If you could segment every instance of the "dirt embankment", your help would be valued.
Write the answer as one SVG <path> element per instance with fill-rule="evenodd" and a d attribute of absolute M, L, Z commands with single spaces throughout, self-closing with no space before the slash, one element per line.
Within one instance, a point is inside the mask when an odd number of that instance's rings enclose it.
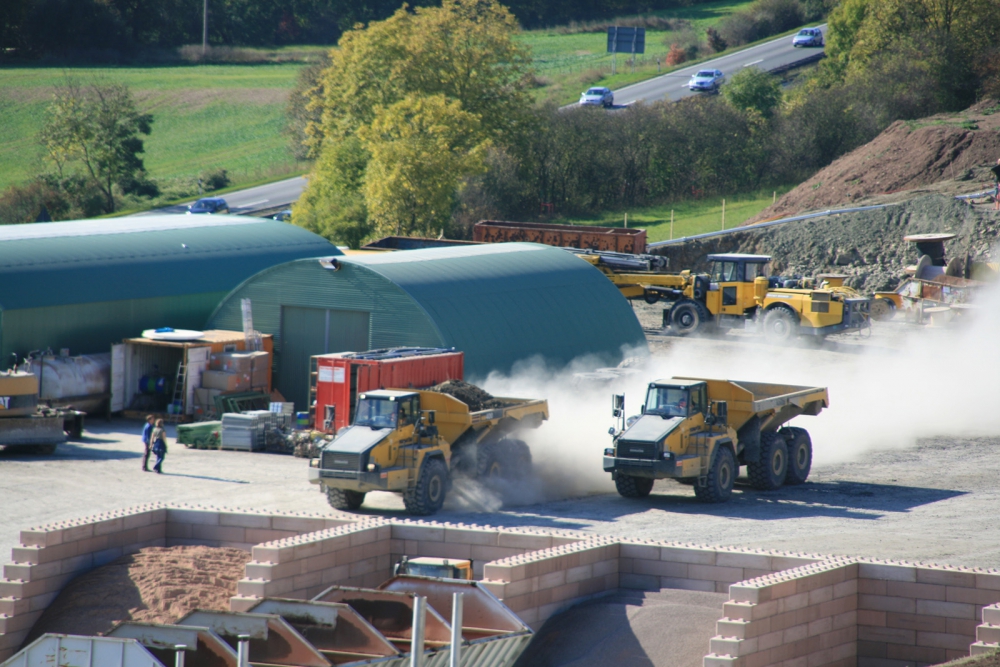
<path fill-rule="evenodd" d="M 946 244 L 947 257 L 963 257 L 970 254 L 977 261 L 994 261 L 990 254 L 1000 232 L 1000 216 L 989 206 L 974 206 L 949 196 L 925 195 L 883 209 L 825 217 L 751 230 L 660 248 L 659 252 L 669 257 L 671 272 L 687 268 L 698 271 L 709 270 L 705 257 L 710 253 L 735 252 L 769 255 L 773 257 L 772 272 L 784 275 L 814 276 L 819 273 L 841 273 L 849 276 L 847 284 L 865 293 L 895 288 L 905 275 L 904 266 L 915 264 L 918 259 L 914 245 L 903 240 L 904 235 L 935 232 L 953 232 L 958 236 Z"/>
<path fill-rule="evenodd" d="M 117 622 L 130 620 L 157 623 L 173 623 L 194 609 L 229 610 L 229 600 L 236 592 L 237 582 L 244 576 L 245 566 L 252 556 L 247 552 L 232 548 L 215 548 L 203 546 L 179 546 L 167 548 L 150 547 L 74 578 L 58 595 L 35 624 L 24 643 L 28 644 L 43 633 L 58 633 L 96 635 L 107 633 Z"/>
<path fill-rule="evenodd" d="M 988 169 L 1000 159 L 1000 103 L 994 100 L 985 100 L 960 113 L 936 115 L 914 121 L 897 121 L 869 143 L 843 156 L 785 195 L 774 204 L 743 224 L 790 216 L 809 211 L 860 204 L 882 195 L 929 186 L 946 181 L 955 181 L 958 189 L 966 193 L 979 191 L 991 186 L 993 179 Z"/>

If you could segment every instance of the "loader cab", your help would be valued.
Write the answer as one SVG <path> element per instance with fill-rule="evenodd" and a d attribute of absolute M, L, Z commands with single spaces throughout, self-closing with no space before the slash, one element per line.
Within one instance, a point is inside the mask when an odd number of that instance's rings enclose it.
<path fill-rule="evenodd" d="M 713 314 L 743 316 L 749 309 L 756 308 L 755 291 L 755 279 L 769 276 L 770 256 L 730 253 L 708 255 L 707 259 L 712 263 L 710 292 L 707 297 L 707 306 Z"/>
<path fill-rule="evenodd" d="M 420 418 L 420 403 L 419 394 L 412 392 L 406 392 L 390 390 L 378 390 L 360 394 L 356 410 L 355 425 L 360 426 L 368 426 L 372 428 L 390 428 L 394 429 L 413 424 Z"/>
<path fill-rule="evenodd" d="M 703 382 L 689 382 L 681 380 L 665 380 L 652 383 L 648 386 L 644 414 L 656 415 L 666 418 L 678 417 L 685 418 L 698 413 L 705 414 L 708 406 L 707 397 L 707 385 Z"/>

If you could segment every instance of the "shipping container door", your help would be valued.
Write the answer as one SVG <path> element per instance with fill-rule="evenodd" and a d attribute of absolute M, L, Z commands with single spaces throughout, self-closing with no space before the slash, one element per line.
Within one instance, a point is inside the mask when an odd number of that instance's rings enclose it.
<path fill-rule="evenodd" d="M 294 402 L 297 411 L 308 411 L 307 402 L 311 356 L 336 352 L 353 351 L 366 351 L 368 347 L 370 317 L 369 312 L 282 306 L 282 330 L 280 355 L 278 359 L 278 379 L 276 385 L 286 399 Z"/>
<path fill-rule="evenodd" d="M 111 394 L 110 405 L 110 413 L 116 413 L 121 412 L 125 409 L 126 361 L 126 345 L 122 344 L 112 345 L 111 360 L 111 377 L 110 390 Z"/>

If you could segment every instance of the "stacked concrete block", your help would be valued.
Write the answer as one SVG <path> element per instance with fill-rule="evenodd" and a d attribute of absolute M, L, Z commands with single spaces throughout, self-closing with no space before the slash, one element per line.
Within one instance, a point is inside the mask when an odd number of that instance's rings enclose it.
<path fill-rule="evenodd" d="M 336 519 L 308 513 L 289 513 L 279 514 L 203 506 L 177 506 L 167 508 L 167 546 L 191 545 L 238 548 L 249 552 L 257 544 L 284 539 L 353 523 L 352 520 Z"/>
<path fill-rule="evenodd" d="M 730 587 L 731 601 L 724 605 L 725 617 L 717 623 L 718 635 L 711 640 L 711 652 L 704 660 L 705 667 L 795 667 L 805 665 L 812 667 L 855 667 L 857 635 L 857 565 L 844 560 L 833 559 L 741 582 Z"/>
<path fill-rule="evenodd" d="M 651 591 L 669 588 L 727 593 L 731 584 L 775 572 L 823 560 L 822 556 L 783 553 L 763 550 L 742 550 L 690 544 L 632 540 L 622 540 L 621 545 L 621 587 Z"/>
<path fill-rule="evenodd" d="M 528 529 L 502 529 L 489 526 L 413 521 L 398 521 L 393 523 L 391 549 L 392 560 L 394 564 L 404 556 L 413 557 L 418 556 L 448 558 L 459 560 L 472 559 L 475 578 L 482 578 L 486 563 L 552 547 L 586 540 L 586 535 L 568 532 L 546 532 Z"/>
<path fill-rule="evenodd" d="M 619 542 L 612 538 L 592 538 L 494 561 L 485 565 L 483 585 L 499 598 L 527 624 L 537 628 L 552 615 L 580 601 L 619 588 Z"/>
<path fill-rule="evenodd" d="M 969 568 L 872 560 L 859 563 L 859 618 L 858 667 L 905 667 L 917 664 L 936 664 L 969 655 L 971 645 L 977 642 L 977 623 L 984 615 L 984 608 L 1000 601 L 1000 573 Z"/>
<path fill-rule="evenodd" d="M 1000 604 L 987 606 L 982 609 L 982 624 L 976 627 L 976 642 L 970 646 L 970 655 L 974 656 L 986 654 L 991 652 L 1000 651 Z"/>
<path fill-rule="evenodd" d="M 21 531 L 20 546 L 12 549 L 12 562 L 5 565 L 0 583 L 0 660 L 7 658 L 16 651 L 37 619 L 67 583 L 79 574 L 108 563 L 125 554 L 136 552 L 145 547 L 166 545 L 167 511 L 162 505 L 152 504 L 121 511 L 109 512 L 82 519 L 54 523 Z"/>
<path fill-rule="evenodd" d="M 390 543 L 392 527 L 388 521 L 376 518 L 362 520 L 346 525 L 264 543 L 253 547 L 251 560 L 246 567 L 246 577 L 237 583 L 237 595 L 230 599 L 231 611 L 245 611 L 265 597 L 310 599 L 332 585 L 364 587 L 377 587 L 391 575 Z"/>

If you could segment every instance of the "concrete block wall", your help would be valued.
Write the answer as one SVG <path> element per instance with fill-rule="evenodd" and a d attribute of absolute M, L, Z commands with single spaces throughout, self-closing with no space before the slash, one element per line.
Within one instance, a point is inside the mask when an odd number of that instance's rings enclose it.
<path fill-rule="evenodd" d="M 621 540 L 620 583 L 622 588 L 649 590 L 671 588 L 726 593 L 732 584 L 779 571 L 823 560 L 823 556 L 785 553 L 773 551 L 709 547 L 701 545 L 633 540 Z"/>
<path fill-rule="evenodd" d="M 704 660 L 705 667 L 855 667 L 857 644 L 858 565 L 845 559 L 824 561 L 734 584 L 730 588 L 731 601 L 724 605 L 725 617 L 717 623 L 718 635 L 711 640 L 711 652 Z"/>
<path fill-rule="evenodd" d="M 256 545 L 252 550 L 252 560 L 246 565 L 246 577 L 237 583 L 237 595 L 230 599 L 230 608 L 234 611 L 246 611 L 263 597 L 310 599 L 332 585 L 363 587 L 376 587 L 391 576 L 390 542 L 392 531 L 390 522 L 376 517 L 337 527 Z"/>
<path fill-rule="evenodd" d="M 859 563 L 858 600 L 858 667 L 908 667 L 937 664 L 970 654 L 970 646 L 976 643 L 979 619 L 993 614 L 984 610 L 1000 600 L 1000 572 L 969 568 L 872 560 Z M 994 634 L 985 629 L 982 635 L 993 638 Z"/>
<path fill-rule="evenodd" d="M 289 513 L 279 514 L 205 506 L 172 506 L 167 508 L 167 546 L 188 545 L 201 545 L 238 548 L 249 552 L 256 545 L 354 523 L 353 519 L 337 519 L 309 513 Z"/>
<path fill-rule="evenodd" d="M 976 627 L 976 642 L 970 646 L 970 655 L 975 656 L 1000 650 L 1000 603 L 982 608 L 982 624 Z"/>
<path fill-rule="evenodd" d="M 617 539 L 603 537 L 588 539 L 498 560 L 485 565 L 483 585 L 499 598 L 527 624 L 537 629 L 552 615 L 580 601 L 618 588 L 620 547 Z"/>

